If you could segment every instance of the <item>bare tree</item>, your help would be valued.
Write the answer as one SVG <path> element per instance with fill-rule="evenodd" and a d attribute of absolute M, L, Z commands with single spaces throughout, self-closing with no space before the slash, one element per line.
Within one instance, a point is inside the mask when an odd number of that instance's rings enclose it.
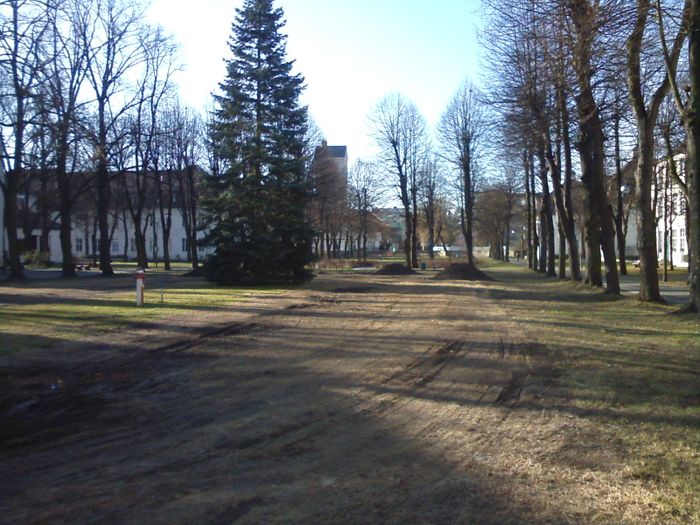
<path fill-rule="evenodd" d="M 606 271 L 606 288 L 609 293 L 620 294 L 620 289 L 615 250 L 614 224 L 605 189 L 605 162 L 603 125 L 595 87 L 596 69 L 602 57 L 601 50 L 605 48 L 604 36 L 610 27 L 615 28 L 614 22 L 618 7 L 616 0 L 605 2 L 586 0 L 564 0 L 562 4 L 568 30 L 566 40 L 572 59 L 577 94 L 575 98 L 579 125 L 579 140 L 578 145 L 581 167 L 581 177 L 585 190 L 585 201 L 584 205 L 588 262 L 588 281 L 595 286 L 603 286 L 600 253 L 602 248 Z"/>
<path fill-rule="evenodd" d="M 176 195 L 175 200 L 179 209 L 185 231 L 187 249 L 192 268 L 195 272 L 199 269 L 199 259 L 197 233 L 199 229 L 199 192 L 201 172 L 198 168 L 198 164 L 202 159 L 203 142 L 205 133 L 203 120 L 198 114 L 187 108 L 181 108 L 175 115 L 175 128 L 176 134 L 174 148 L 176 182 L 175 186 Z M 213 156 L 210 167 L 216 169 L 221 166 Z"/>
<path fill-rule="evenodd" d="M 418 180 L 419 169 L 427 148 L 427 131 L 425 121 L 414 104 L 399 94 L 393 94 L 385 97 L 377 104 L 370 118 L 373 128 L 374 136 L 381 151 L 379 160 L 386 170 L 392 173 L 396 178 L 394 186 L 404 209 L 404 223 L 405 229 L 404 250 L 407 268 L 417 264 L 414 228 L 416 223 L 414 219 L 417 206 Z"/>
<path fill-rule="evenodd" d="M 49 7 L 47 13 L 50 24 L 47 46 L 50 55 L 44 69 L 46 110 L 49 116 L 47 125 L 53 137 L 53 151 L 60 206 L 60 238 L 62 253 L 62 276 L 73 276 L 75 272 L 71 243 L 74 204 L 85 189 L 84 179 L 80 180 L 75 174 L 78 159 L 73 155 L 75 143 L 82 138 L 82 129 L 81 114 L 85 106 L 86 102 L 80 98 L 86 75 L 90 51 L 88 31 L 91 23 L 91 12 L 89 0 L 66 0 Z"/>
<path fill-rule="evenodd" d="M 656 232 L 656 221 L 652 203 L 652 185 L 654 178 L 655 165 L 654 148 L 655 144 L 654 133 L 660 107 L 670 88 L 669 76 L 674 76 L 683 43 L 686 37 L 685 22 L 679 25 L 667 60 L 668 74 L 658 80 L 658 86 L 652 91 L 649 86 L 644 86 L 641 61 L 645 31 L 649 25 L 648 20 L 653 8 L 651 0 L 637 0 L 635 27 L 627 41 L 628 74 L 627 78 L 631 104 L 636 118 L 638 147 L 636 178 L 636 205 L 638 213 L 638 244 L 640 259 L 640 282 L 639 299 L 643 301 L 662 302 L 658 282 Z M 651 94 L 649 100 L 645 98 L 643 87 Z M 656 65 L 647 60 L 646 65 L 652 67 Z M 663 71 L 663 64 L 658 64 L 657 69 Z"/>
<path fill-rule="evenodd" d="M 350 206 L 356 215 L 357 227 L 358 256 L 362 261 L 367 259 L 368 236 L 370 232 L 370 222 L 371 216 L 382 195 L 382 187 L 377 167 L 373 163 L 359 159 L 350 168 L 349 179 L 349 186 Z"/>
<path fill-rule="evenodd" d="M 427 248 L 430 259 L 434 259 L 434 248 L 436 244 L 438 235 L 437 227 L 439 218 L 439 199 L 443 196 L 444 186 L 444 182 L 438 158 L 435 155 L 424 164 L 420 176 L 421 180 L 420 187 L 421 206 L 425 219 L 428 239 Z"/>
<path fill-rule="evenodd" d="M 45 37 L 49 25 L 46 19 L 42 0 L 4 0 L 0 5 L 3 10 L 0 14 L 0 70 L 7 83 L 8 91 L 1 94 L 0 107 L 2 111 L 2 151 L 5 175 L 5 180 L 0 182 L 5 202 L 5 226 L 7 231 L 9 274 L 10 278 L 22 278 L 23 274 L 20 257 L 20 243 L 17 235 L 18 223 L 17 196 L 18 188 L 26 166 L 25 159 L 26 133 L 31 121 L 30 106 L 33 100 L 37 95 L 43 59 L 40 54 L 41 42 Z"/>
<path fill-rule="evenodd" d="M 687 0 L 685 4 L 687 11 L 687 29 L 689 37 L 688 65 L 689 69 L 689 84 L 686 99 L 682 94 L 674 73 L 672 53 L 666 44 L 664 21 L 666 17 L 661 5 L 661 1 L 657 0 L 656 6 L 659 24 L 658 24 L 666 67 L 667 76 L 676 105 L 680 114 L 686 134 L 686 145 L 687 165 L 685 182 L 688 198 L 688 231 L 690 258 L 689 267 L 690 296 L 688 310 L 700 314 L 700 121 L 698 117 L 700 113 L 700 0 Z"/>
<path fill-rule="evenodd" d="M 319 233 L 319 255 L 325 255 L 330 258 L 338 256 L 346 209 L 347 187 L 345 168 L 338 163 L 331 153 L 331 147 L 323 140 L 315 149 L 310 172 L 314 191 L 314 197 L 312 203 L 315 227 Z"/>
<path fill-rule="evenodd" d="M 553 111 L 554 115 L 543 129 L 543 146 L 550 172 L 554 197 L 561 236 L 566 242 L 560 244 L 560 266 L 559 277 L 564 279 L 565 261 L 564 247 L 568 247 L 568 256 L 572 280 L 581 282 L 581 267 L 576 233 L 572 195 L 573 171 L 569 101 L 570 97 L 567 82 L 570 72 L 564 47 L 563 32 L 563 23 L 560 10 L 556 29 L 552 42 L 548 45 L 548 57 L 551 62 L 551 67 L 546 68 L 552 85 Z M 552 147 L 552 134 L 555 134 L 555 145 Z"/>
<path fill-rule="evenodd" d="M 122 171 L 123 185 L 134 228 L 138 265 L 143 268 L 147 267 L 148 261 L 146 242 L 146 232 L 148 225 L 144 215 L 149 209 L 154 209 L 153 194 L 158 188 L 160 181 L 160 174 L 153 171 L 157 143 L 162 132 L 160 128 L 161 104 L 172 89 L 172 76 L 177 69 L 175 62 L 175 46 L 170 38 L 164 35 L 160 29 L 150 31 L 142 31 L 139 37 L 144 55 L 144 59 L 140 79 L 137 84 L 137 98 L 130 120 L 129 138 L 133 145 L 133 170 Z"/>
<path fill-rule="evenodd" d="M 111 195 L 110 160 L 114 146 L 124 138 L 115 131 L 120 120 L 138 101 L 138 95 L 125 93 L 128 73 L 145 59 L 139 36 L 143 29 L 141 22 L 142 8 L 131 0 L 96 0 L 92 5 L 95 15 L 93 24 L 84 31 L 83 38 L 92 51 L 87 70 L 87 77 L 95 98 L 94 104 L 96 112 L 93 137 L 97 192 L 97 214 L 99 229 L 99 248 L 100 268 L 103 275 L 113 275 L 110 253 L 110 230 L 109 215 Z"/>
<path fill-rule="evenodd" d="M 469 264 L 474 264 L 474 243 L 473 234 L 474 212 L 475 169 L 480 153 L 480 141 L 484 133 L 485 122 L 483 106 L 478 97 L 477 91 L 471 83 L 466 81 L 457 92 L 450 102 L 438 125 L 438 132 L 442 156 L 457 168 L 459 175 L 459 185 L 461 192 L 460 200 L 462 204 L 463 232 L 467 248 L 467 255 Z"/>
<path fill-rule="evenodd" d="M 627 265 L 626 242 L 630 213 L 632 205 L 630 197 L 636 184 L 624 173 L 622 149 L 623 127 L 625 125 L 631 109 L 628 103 L 628 91 L 622 80 L 618 82 L 613 81 L 610 87 L 612 100 L 609 105 L 608 111 L 613 141 L 613 159 L 615 176 L 614 191 L 610 201 L 614 203 L 614 215 L 620 275 L 627 275 Z"/>
<path fill-rule="evenodd" d="M 506 165 L 497 177 L 492 184 L 492 190 L 500 195 L 499 201 L 501 205 L 496 213 L 500 216 L 500 222 L 502 226 L 502 242 L 503 250 L 499 252 L 499 256 L 502 256 L 505 261 L 510 261 L 510 247 L 511 227 L 513 223 L 513 219 L 519 214 L 519 205 L 518 201 L 521 190 L 521 180 L 516 169 L 511 166 Z"/>

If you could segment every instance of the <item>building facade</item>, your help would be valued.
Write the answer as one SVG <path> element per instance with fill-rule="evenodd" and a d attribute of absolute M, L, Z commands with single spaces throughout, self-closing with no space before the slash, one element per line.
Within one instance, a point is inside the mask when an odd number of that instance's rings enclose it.
<path fill-rule="evenodd" d="M 677 153 L 672 160 L 679 181 L 673 177 L 670 162 L 668 158 L 659 162 L 656 167 L 656 177 L 653 189 L 653 202 L 655 203 L 657 223 L 656 227 L 658 259 L 661 263 L 665 260 L 674 266 L 687 267 L 689 259 L 688 242 L 687 234 L 688 230 L 687 217 L 687 200 L 681 186 L 686 180 L 686 162 L 685 153 Z"/>

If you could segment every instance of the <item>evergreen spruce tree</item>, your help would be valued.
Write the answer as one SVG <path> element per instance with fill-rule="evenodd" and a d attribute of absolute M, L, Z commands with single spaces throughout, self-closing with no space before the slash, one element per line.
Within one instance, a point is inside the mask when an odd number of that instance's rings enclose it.
<path fill-rule="evenodd" d="M 312 230 L 306 219 L 306 207 L 310 192 L 305 171 L 304 140 L 307 124 L 307 109 L 299 104 L 304 78 L 291 73 L 293 62 L 286 59 L 286 37 L 281 32 L 284 22 L 282 9 L 273 7 L 273 0 L 245 0 L 243 7 L 238 9 L 230 42 L 233 58 L 227 61 L 227 78 L 220 84 L 221 94 L 216 97 L 217 106 L 211 131 L 214 147 L 225 168 L 224 172 L 210 177 L 205 206 L 212 220 L 212 227 L 206 241 L 215 247 L 215 252 L 205 265 L 205 272 L 210 280 L 224 284 L 233 283 L 248 284 L 298 282 L 309 278 L 311 274 L 305 267 L 312 261 Z"/>

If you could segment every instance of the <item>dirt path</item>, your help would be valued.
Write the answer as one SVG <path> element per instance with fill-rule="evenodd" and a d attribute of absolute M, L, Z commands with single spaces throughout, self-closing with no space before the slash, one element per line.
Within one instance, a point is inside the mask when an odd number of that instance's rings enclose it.
<path fill-rule="evenodd" d="M 624 480 L 617 469 L 624 452 L 584 420 L 538 408 L 565 394 L 565 386 L 557 382 L 556 357 L 520 329 L 502 303 L 491 298 L 499 283 L 435 282 L 422 277 L 320 276 L 306 288 L 275 297 L 255 297 L 232 312 L 189 318 L 185 329 L 167 330 L 151 326 L 120 341 L 91 341 L 61 353 L 61 359 L 44 354 L 1 364 L 6 388 L 0 469 L 1 523 L 63 522 L 186 523 L 512 523 L 653 522 L 654 511 L 645 506 L 644 488 Z M 579 443 L 594 444 L 581 456 Z"/>

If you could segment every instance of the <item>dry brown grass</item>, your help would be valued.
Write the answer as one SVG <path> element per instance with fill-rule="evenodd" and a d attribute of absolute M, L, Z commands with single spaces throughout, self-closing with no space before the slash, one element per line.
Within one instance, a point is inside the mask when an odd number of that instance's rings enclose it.
<path fill-rule="evenodd" d="M 3 419 L 0 496 L 5 503 L 4 516 L 9 522 L 80 521 L 255 523 L 700 523 L 697 500 L 700 466 L 698 384 L 700 328 L 696 319 L 671 314 L 667 307 L 650 307 L 542 278 L 512 266 L 494 265 L 488 270 L 498 281 L 473 283 L 431 280 L 431 274 L 401 277 L 350 274 L 324 275 L 303 288 L 283 291 L 228 291 L 235 300 L 162 312 L 148 323 L 125 319 L 133 328 L 128 336 L 103 338 L 78 333 L 68 341 L 53 340 L 47 350 L 28 349 L 0 357 Z M 58 301 L 47 286 L 11 293 L 47 305 Z"/>

